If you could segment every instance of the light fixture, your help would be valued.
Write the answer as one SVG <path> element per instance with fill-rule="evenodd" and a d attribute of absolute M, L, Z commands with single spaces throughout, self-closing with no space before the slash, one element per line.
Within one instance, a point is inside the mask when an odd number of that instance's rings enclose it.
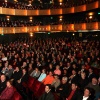
<path fill-rule="evenodd" d="M 30 36 L 31 37 L 33 37 L 33 33 L 31 31 Z"/>

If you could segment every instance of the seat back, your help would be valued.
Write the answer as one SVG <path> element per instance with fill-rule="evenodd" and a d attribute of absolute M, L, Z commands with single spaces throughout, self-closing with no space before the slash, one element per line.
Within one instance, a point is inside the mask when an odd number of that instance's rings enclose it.
<path fill-rule="evenodd" d="M 33 85 L 32 90 L 34 93 L 38 92 L 39 89 L 42 83 L 36 80 L 35 81 Z"/>
<path fill-rule="evenodd" d="M 15 91 L 13 96 L 12 99 L 13 100 L 23 100 L 21 95 L 16 91 Z"/>
<path fill-rule="evenodd" d="M 32 77 L 29 77 L 27 84 L 28 88 L 31 89 L 33 85 L 33 84 L 35 81 L 36 80 Z"/>
<path fill-rule="evenodd" d="M 45 91 L 45 85 L 43 84 L 42 83 L 39 89 L 35 95 L 38 99 Z"/>

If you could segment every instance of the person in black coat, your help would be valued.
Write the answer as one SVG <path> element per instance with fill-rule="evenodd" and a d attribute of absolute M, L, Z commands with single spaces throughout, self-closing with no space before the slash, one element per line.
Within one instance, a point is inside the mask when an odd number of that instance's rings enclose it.
<path fill-rule="evenodd" d="M 45 86 L 45 93 L 43 93 L 43 95 L 38 99 L 41 100 L 55 100 L 53 95 L 51 91 L 51 86 L 52 85 L 48 84 Z"/>
<path fill-rule="evenodd" d="M 17 80 L 16 84 L 16 88 L 20 90 L 23 88 L 23 83 L 26 83 L 28 80 L 28 74 L 25 68 L 23 68 L 22 71 L 22 75 L 19 80 Z"/>
<path fill-rule="evenodd" d="M 80 95 L 77 100 L 94 100 L 93 96 L 94 97 L 95 96 L 91 95 L 91 88 L 87 87 L 84 89 L 84 94 Z"/>
<path fill-rule="evenodd" d="M 70 89 L 68 94 L 66 100 L 77 100 L 80 95 L 80 91 L 79 91 L 77 83 L 72 83 L 71 85 L 71 89 Z"/>
<path fill-rule="evenodd" d="M 11 80 L 15 83 L 19 80 L 22 75 L 22 73 L 19 68 L 20 67 L 16 67 L 14 71 L 13 72 Z"/>
<path fill-rule="evenodd" d="M 1 78 L 0 85 L 0 94 L 6 87 L 6 81 L 7 83 L 5 75 L 1 75 L 1 76 L 0 80 Z"/>
<path fill-rule="evenodd" d="M 79 76 L 78 84 L 80 88 L 81 92 L 83 92 L 85 87 L 88 85 L 88 79 L 86 77 L 86 73 L 84 72 L 82 72 L 80 78 Z"/>
<path fill-rule="evenodd" d="M 61 100 L 65 99 L 68 93 L 69 89 L 69 84 L 67 82 L 68 78 L 66 77 L 62 77 L 62 82 L 58 88 L 57 89 L 56 91 L 59 95 L 60 93 L 60 98 Z"/>
<path fill-rule="evenodd" d="M 77 81 L 79 78 L 75 69 L 73 69 L 72 71 L 72 75 L 69 77 L 69 81 L 70 85 L 72 83 L 78 83 L 78 81 Z"/>

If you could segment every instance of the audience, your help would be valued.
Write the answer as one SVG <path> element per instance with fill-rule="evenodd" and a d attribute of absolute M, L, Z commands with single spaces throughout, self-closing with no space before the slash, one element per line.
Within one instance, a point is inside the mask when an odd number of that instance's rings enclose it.
<path fill-rule="evenodd" d="M 22 90 L 23 88 L 23 83 L 27 83 L 30 76 L 36 80 L 37 80 L 45 85 L 50 83 L 51 87 L 51 90 L 53 90 L 49 92 L 53 92 L 59 95 L 61 100 L 80 100 L 80 98 L 83 98 L 83 100 L 87 98 L 89 99 L 87 100 L 98 100 L 100 95 L 100 53 L 99 51 L 100 45 L 99 41 L 90 41 L 86 42 L 73 40 L 71 41 L 67 38 L 59 38 L 53 39 L 54 38 L 50 38 L 46 39 L 35 39 L 30 42 L 28 39 L 18 40 L 18 41 L 5 44 L 0 44 L 0 56 L 1 70 L 0 75 L 1 73 L 0 84 L 0 89 L 1 97 L 4 95 L 2 94 L 6 87 L 7 80 L 9 79 L 14 83 L 13 86 L 18 90 Z M 90 94 L 93 94 L 94 92 L 95 99 L 91 98 Z M 96 62 L 98 66 L 98 68 L 97 68 L 92 64 Z M 81 97 L 77 98 L 77 94 L 81 94 Z"/>

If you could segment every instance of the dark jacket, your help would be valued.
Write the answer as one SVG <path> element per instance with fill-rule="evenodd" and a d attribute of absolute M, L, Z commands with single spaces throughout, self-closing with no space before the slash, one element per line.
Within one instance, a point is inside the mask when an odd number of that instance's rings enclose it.
<path fill-rule="evenodd" d="M 0 94 L 6 87 L 6 81 L 2 82 L 0 82 Z"/>
<path fill-rule="evenodd" d="M 80 95 L 80 91 L 77 89 L 74 93 L 71 99 L 72 100 L 77 100 Z M 70 94 L 72 90 L 70 90 L 68 95 L 67 97 L 67 99 Z"/>
<path fill-rule="evenodd" d="M 38 99 L 41 100 L 55 100 L 53 95 L 50 91 L 49 93 L 45 93 Z"/>

